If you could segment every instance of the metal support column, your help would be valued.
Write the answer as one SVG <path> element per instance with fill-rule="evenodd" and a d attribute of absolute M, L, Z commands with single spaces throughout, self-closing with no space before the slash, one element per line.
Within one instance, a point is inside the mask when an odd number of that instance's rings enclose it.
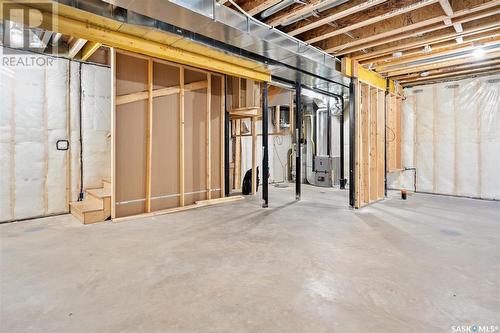
<path fill-rule="evenodd" d="M 327 107 L 327 153 L 326 155 L 330 157 L 331 157 L 331 134 L 332 130 L 331 125 L 332 127 L 331 109 L 330 98 L 328 98 Z M 314 132 L 317 133 L 317 131 Z"/>
<path fill-rule="evenodd" d="M 262 165 L 263 171 L 263 179 L 262 190 L 263 203 L 262 207 L 267 209 L 268 205 L 268 189 L 269 167 L 268 139 L 268 121 L 269 116 L 268 103 L 268 83 L 264 81 L 262 92 L 262 112 L 263 116 L 262 119 L 262 137 L 263 159 Z"/>
<path fill-rule="evenodd" d="M 351 207 L 355 207 L 355 153 L 356 145 L 355 120 L 356 109 L 355 82 L 351 81 L 349 89 L 349 204 Z"/>
<path fill-rule="evenodd" d="M 302 126 L 302 116 L 301 93 L 301 86 L 300 82 L 296 82 L 295 89 L 295 101 L 296 105 L 295 110 L 295 116 L 296 152 L 296 163 L 295 167 L 296 171 L 296 200 L 301 200 L 301 183 L 302 179 L 301 172 L 301 148 Z"/>
<path fill-rule="evenodd" d="M 345 189 L 346 181 L 345 177 L 344 162 L 344 108 L 344 99 L 343 97 L 339 97 L 339 99 L 341 107 L 340 120 L 339 118 L 340 126 L 340 132 L 339 130 L 340 136 L 340 181 L 339 179 L 340 185 L 340 189 Z"/>

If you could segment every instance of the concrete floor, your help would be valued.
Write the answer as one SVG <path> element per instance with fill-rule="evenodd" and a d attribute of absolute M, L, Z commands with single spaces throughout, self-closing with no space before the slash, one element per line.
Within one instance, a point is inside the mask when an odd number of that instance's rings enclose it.
<path fill-rule="evenodd" d="M 302 202 L 294 203 L 294 188 L 271 188 L 270 209 L 259 209 L 259 200 L 255 199 L 168 215 L 113 224 L 107 223 L 84 226 L 68 215 L 1 225 L 1 291 L 0 328 L 3 332 L 452 332 L 452 325 L 500 325 L 500 203 L 426 195 L 412 195 L 406 202 L 394 197 L 358 211 L 347 209 L 347 191 L 304 187 Z"/>

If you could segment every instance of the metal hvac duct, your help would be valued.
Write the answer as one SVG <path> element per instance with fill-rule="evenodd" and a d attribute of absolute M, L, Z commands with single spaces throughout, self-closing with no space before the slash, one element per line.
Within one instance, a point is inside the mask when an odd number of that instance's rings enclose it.
<path fill-rule="evenodd" d="M 348 86 L 351 81 L 336 70 L 338 59 L 293 37 L 222 5 L 213 0 L 58 0 L 63 4 L 128 23 L 156 28 L 180 35 L 185 38 L 221 49 L 227 52 L 245 56 L 258 56 L 260 61 L 266 63 L 271 72 L 272 76 L 289 82 L 300 82 L 304 85 L 339 95 L 348 93 Z M 109 4 L 118 6 L 113 9 Z M 170 46 L 176 47 L 175 43 Z"/>

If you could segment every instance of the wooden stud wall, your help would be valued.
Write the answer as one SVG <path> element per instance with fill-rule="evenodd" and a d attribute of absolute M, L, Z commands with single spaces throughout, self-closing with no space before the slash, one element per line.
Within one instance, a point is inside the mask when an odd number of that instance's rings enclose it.
<path fill-rule="evenodd" d="M 256 153 L 257 137 L 257 121 L 261 119 L 260 103 L 261 101 L 260 84 L 253 80 L 236 77 L 228 77 L 227 97 L 230 107 L 231 125 L 232 147 L 230 174 L 231 188 L 236 190 L 241 189 L 242 180 L 241 165 L 242 146 L 241 137 L 247 135 L 242 133 L 243 126 L 242 119 L 250 119 L 250 126 L 252 141 L 252 170 L 256 170 L 257 166 L 257 157 Z M 252 172 L 252 194 L 257 193 L 257 172 Z"/>
<path fill-rule="evenodd" d="M 356 126 L 357 130 L 356 161 L 355 175 L 358 185 L 355 192 L 355 206 L 358 208 L 381 199 L 384 197 L 384 161 L 385 157 L 384 142 L 384 134 L 385 112 L 384 104 L 385 98 L 385 91 L 358 80 L 357 87 L 357 105 Z"/>
<path fill-rule="evenodd" d="M 113 50 L 112 64 L 113 80 L 113 170 L 112 174 L 113 202 L 113 210 L 112 218 L 134 215 L 190 205 L 197 201 L 223 197 L 223 133 L 224 81 L 221 75 L 149 57 L 117 50 Z"/>

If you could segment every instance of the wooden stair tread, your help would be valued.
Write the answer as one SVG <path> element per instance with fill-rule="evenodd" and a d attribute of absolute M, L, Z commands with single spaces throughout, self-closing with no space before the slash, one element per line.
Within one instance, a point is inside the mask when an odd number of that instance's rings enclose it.
<path fill-rule="evenodd" d="M 103 205 L 101 200 L 101 202 L 93 200 L 86 200 L 82 201 L 76 202 L 71 202 L 70 205 L 72 209 L 75 209 L 83 213 L 103 210 Z"/>
<path fill-rule="evenodd" d="M 107 183 L 111 183 L 111 178 L 110 177 L 106 177 L 102 179 L 102 181 Z"/>
<path fill-rule="evenodd" d="M 99 188 L 95 189 L 90 189 L 86 190 L 87 193 L 95 197 L 100 199 L 108 197 L 111 197 L 111 189 L 109 188 Z"/>

